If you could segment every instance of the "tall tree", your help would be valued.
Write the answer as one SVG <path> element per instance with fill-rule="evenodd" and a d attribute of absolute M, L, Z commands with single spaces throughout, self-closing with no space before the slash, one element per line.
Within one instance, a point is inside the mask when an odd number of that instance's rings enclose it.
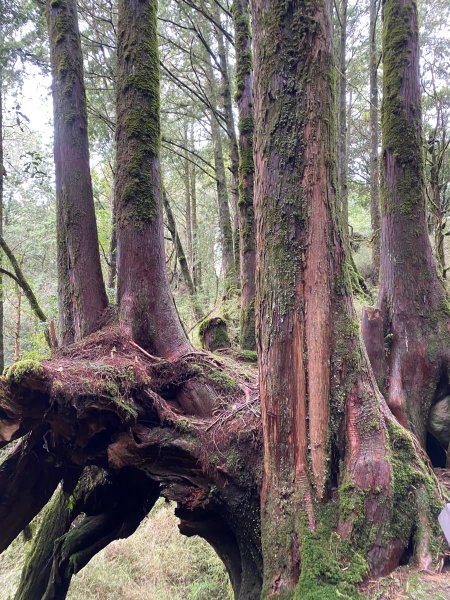
<path fill-rule="evenodd" d="M 83 77 L 83 65 L 79 32 L 76 0 L 61 0 L 57 2 L 47 0 L 46 13 L 50 44 L 50 53 L 53 82 L 52 86 L 54 110 L 54 146 L 58 224 L 59 303 L 60 335 L 63 343 L 79 339 L 97 328 L 102 314 L 108 303 L 101 270 L 89 159 L 85 89 Z"/>
<path fill-rule="evenodd" d="M 378 282 L 380 263 L 380 217 L 379 194 L 379 114 L 378 87 L 378 62 L 379 60 L 377 48 L 377 29 L 378 13 L 380 2 L 379 0 L 370 0 L 369 41 L 369 61 L 370 83 L 370 128 L 371 138 L 370 161 L 370 196 L 372 239 L 372 259 L 374 271 L 374 280 Z"/>
<path fill-rule="evenodd" d="M 118 256 L 118 296 L 121 322 L 126 325 L 135 341 L 158 355 L 167 356 L 178 352 L 182 353 L 190 348 L 178 317 L 170 289 L 165 267 L 162 213 L 162 196 L 160 167 L 159 74 L 159 59 L 157 45 L 156 7 L 153 2 L 129 1 L 119 0 L 118 46 L 116 155 L 117 173 L 115 187 L 117 218 Z M 142 26 L 136 27 L 138 19 L 142 19 Z"/>
<path fill-rule="evenodd" d="M 417 7 L 415 0 L 383 0 L 383 82 L 382 125 L 381 254 L 380 285 L 377 310 L 366 312 L 364 332 L 366 344 L 379 385 L 385 393 L 390 408 L 401 423 L 409 426 L 424 445 L 427 422 L 431 405 L 448 387 L 449 349 L 449 322 L 450 316 L 445 289 L 437 273 L 436 265 L 428 235 L 425 203 L 419 68 L 419 49 Z"/>
<path fill-rule="evenodd" d="M 344 235 L 348 236 L 348 227 L 349 223 L 348 216 L 348 146 L 347 91 L 347 55 L 346 57 L 347 43 L 348 9 L 348 0 L 341 0 L 339 16 L 340 31 L 339 42 L 339 141 L 338 174 L 340 201 L 342 209 L 342 219 L 344 231 Z"/>
<path fill-rule="evenodd" d="M 236 97 L 238 106 L 239 122 L 239 200 L 238 204 L 239 214 L 240 254 L 241 307 L 240 328 L 240 343 L 242 348 L 252 350 L 256 349 L 255 316 L 255 289 L 256 285 L 255 276 L 256 259 L 255 248 L 255 230 L 253 200 L 254 183 L 253 140 L 254 127 L 253 108 L 253 72 L 249 9 L 248 0 L 235 0 L 233 7 L 233 19 L 235 32 L 236 71 L 237 87 Z"/>
<path fill-rule="evenodd" d="M 333 598 L 343 592 L 352 598 L 351 584 L 368 572 L 381 574 L 398 562 L 405 547 L 419 522 L 432 523 L 435 516 L 421 496 L 428 491 L 426 466 L 415 450 L 414 440 L 392 417 L 377 389 L 359 339 L 346 266 L 344 246 L 340 238 L 335 193 L 332 74 L 330 4 L 325 1 L 281 5 L 274 0 L 263 3 L 252 1 L 255 45 L 255 200 L 257 239 L 257 323 L 260 372 L 260 390 L 264 439 L 264 471 L 261 495 L 264 568 L 263 598 Z M 430 564 L 429 530 L 415 549 L 420 565 Z M 327 552 L 333 530 L 336 534 L 336 564 Z M 414 497 L 413 508 L 401 489 L 404 483 Z M 415 476 L 419 477 L 421 491 L 413 491 Z M 412 469 L 404 479 L 406 462 Z M 338 498 L 331 490 L 338 485 Z"/>

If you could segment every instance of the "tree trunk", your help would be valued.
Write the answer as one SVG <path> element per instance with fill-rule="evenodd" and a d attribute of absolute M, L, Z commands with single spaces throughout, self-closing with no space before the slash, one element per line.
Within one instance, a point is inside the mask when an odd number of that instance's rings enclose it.
<path fill-rule="evenodd" d="M 65 492 L 62 488 L 58 488 L 44 510 L 42 516 L 42 521 L 21 573 L 21 578 L 13 600 L 41 600 L 46 590 L 52 565 L 52 558 L 55 541 L 66 533 L 72 521 L 71 510 L 69 506 L 69 493 Z"/>
<path fill-rule="evenodd" d="M 110 234 L 109 257 L 109 263 L 108 286 L 110 289 L 114 289 L 116 287 L 117 277 L 117 222 L 116 211 L 115 194 L 113 190 L 113 195 L 111 209 L 111 229 Z"/>
<path fill-rule="evenodd" d="M 237 98 L 239 118 L 239 203 L 240 265 L 241 299 L 240 344 L 243 349 L 256 350 L 255 322 L 255 267 L 256 263 L 255 248 L 255 229 L 253 200 L 254 174 L 253 151 L 253 136 L 254 128 L 252 83 L 253 85 L 252 56 L 248 0 L 236 0 L 233 6 L 233 18 L 235 30 L 235 42 L 237 78 Z"/>
<path fill-rule="evenodd" d="M 108 303 L 101 270 L 98 238 L 90 173 L 85 90 L 83 78 L 83 66 L 77 14 L 76 0 L 61 0 L 57 2 L 47 0 L 46 13 L 50 44 L 50 53 L 53 83 L 54 125 L 54 150 L 56 179 L 58 252 L 60 337 L 63 343 L 79 340 L 99 327 L 99 320 Z"/>
<path fill-rule="evenodd" d="M 240 245 L 239 224 L 238 208 L 239 198 L 239 153 L 234 120 L 232 99 L 226 46 L 223 33 L 218 27 L 214 27 L 218 48 L 218 55 L 220 67 L 221 81 L 221 92 L 228 143 L 229 155 L 230 160 L 231 182 L 230 192 L 233 211 L 233 228 L 234 250 L 234 258 L 236 267 L 238 266 L 240 257 L 239 243 Z M 213 3 L 214 19 L 220 24 L 219 4 Z"/>
<path fill-rule="evenodd" d="M 435 528 L 436 513 L 423 500 L 422 494 L 436 494 L 436 488 L 427 488 L 430 474 L 410 434 L 397 425 L 379 393 L 360 343 L 344 249 L 337 223 L 338 207 L 334 196 L 335 142 L 333 131 L 332 61 L 330 3 L 323 1 L 282 5 L 274 0 L 263 3 L 252 1 L 255 49 L 255 206 L 257 238 L 257 323 L 264 447 L 264 471 L 261 495 L 264 568 L 263 598 L 298 598 L 310 600 L 345 593 L 352 598 L 352 586 L 368 573 L 386 573 L 396 565 L 415 533 L 417 523 L 423 523 L 426 534 L 415 550 L 421 565 L 429 564 L 429 522 Z M 415 477 L 419 473 L 421 491 L 415 489 Z M 333 553 L 329 553 L 330 538 L 336 541 Z"/>
<path fill-rule="evenodd" d="M 117 155 L 116 198 L 118 249 L 118 297 L 121 322 L 129 329 L 134 340 L 144 348 L 161 357 L 185 352 L 191 349 L 178 317 L 170 289 L 165 267 L 162 212 L 162 196 L 160 166 L 159 77 L 159 59 L 157 41 L 156 3 L 152 2 L 131 1 L 119 0 L 117 98 L 117 124 L 116 133 Z"/>
<path fill-rule="evenodd" d="M 338 159 L 340 200 L 342 209 L 342 219 L 344 236 L 348 236 L 348 161 L 347 128 L 347 62 L 346 58 L 347 36 L 347 20 L 348 0 L 341 0 L 340 21 L 339 69 L 339 155 Z"/>
<path fill-rule="evenodd" d="M 184 174 L 185 196 L 185 208 L 186 230 L 187 249 L 188 251 L 187 255 L 188 267 L 191 271 L 193 268 L 193 245 L 192 222 L 191 193 L 190 176 L 191 178 L 190 170 L 191 172 L 190 164 L 186 156 L 184 160 Z M 187 148 L 189 144 L 188 135 L 188 129 L 187 124 L 185 124 L 184 139 L 185 147 Z"/>
<path fill-rule="evenodd" d="M 165 190 L 163 190 L 163 203 L 167 218 L 167 225 L 174 245 L 176 249 L 176 254 L 190 298 L 191 300 L 195 318 L 199 321 L 203 318 L 203 314 L 197 300 L 195 287 L 194 286 L 189 267 L 180 238 L 177 231 L 175 219 Z"/>
<path fill-rule="evenodd" d="M 234 286 L 236 277 L 233 242 L 233 234 L 230 213 L 222 142 L 221 131 L 215 112 L 211 110 L 210 120 L 214 157 L 219 215 L 219 225 L 221 234 L 222 256 L 222 268 L 226 293 Z M 217 108 L 217 102 L 216 83 L 210 57 L 206 56 L 207 64 L 210 96 L 212 106 Z"/>
<path fill-rule="evenodd" d="M 17 299 L 16 310 L 15 326 L 14 335 L 14 360 L 19 362 L 21 354 L 21 314 L 22 294 L 22 290 L 18 284 L 15 284 L 15 290 Z"/>
<path fill-rule="evenodd" d="M 409 426 L 424 446 L 429 412 L 433 401 L 437 400 L 438 388 L 448 389 L 449 315 L 445 290 L 438 276 L 427 230 L 423 171 L 417 6 L 413 0 L 384 0 L 383 5 L 383 99 L 382 108 L 383 170 L 381 206 L 381 263 L 378 305 L 384 324 L 384 338 L 386 349 L 385 381 L 380 383 L 393 413 L 404 426 Z M 384 342 L 372 339 L 364 332 L 366 344 L 370 354 L 372 345 L 378 347 Z"/>
<path fill-rule="evenodd" d="M 191 206 L 192 214 L 192 226 L 193 248 L 193 280 L 194 286 L 197 292 L 199 291 L 202 285 L 202 275 L 201 262 L 199 250 L 198 228 L 197 211 L 197 200 L 196 177 L 196 170 L 195 165 L 191 165 L 190 173 L 191 193 L 191 198 L 192 202 Z M 191 129 L 191 145 L 194 150 L 194 141 Z"/>
<path fill-rule="evenodd" d="M 377 39 L 376 35 L 379 0 L 370 0 L 369 44 L 370 93 L 370 126 L 371 140 L 370 163 L 370 182 L 372 245 L 372 258 L 374 274 L 374 284 L 378 283 L 380 264 L 380 214 L 379 191 L 379 159 L 378 155 L 379 139 L 379 113 L 378 90 L 378 62 Z"/>

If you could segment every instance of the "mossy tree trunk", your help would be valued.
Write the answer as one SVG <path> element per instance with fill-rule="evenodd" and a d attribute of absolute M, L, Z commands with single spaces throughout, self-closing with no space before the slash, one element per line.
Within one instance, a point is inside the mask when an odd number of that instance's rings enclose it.
<path fill-rule="evenodd" d="M 383 332 L 384 340 L 374 339 L 368 331 L 363 331 L 369 355 L 384 345 L 386 359 L 374 373 L 392 411 L 402 424 L 409 427 L 424 445 L 430 407 L 437 396 L 448 392 L 448 369 L 450 338 L 449 330 L 450 318 L 446 292 L 438 274 L 427 230 L 423 166 L 417 6 L 415 0 L 383 0 L 383 57 L 381 251 L 380 287 L 376 314 L 369 310 L 370 316 L 365 320 L 382 319 L 383 326 L 375 329 Z"/>
<path fill-rule="evenodd" d="M 239 152 L 234 119 L 230 77 L 228 63 L 227 48 L 223 32 L 219 27 L 214 27 L 215 36 L 217 41 L 218 53 L 218 63 L 220 71 L 221 83 L 221 93 L 225 127 L 227 135 L 229 162 L 229 169 L 231 173 L 231 183 L 230 188 L 231 204 L 233 211 L 233 228 L 234 258 L 237 270 L 240 258 L 240 252 L 239 248 L 240 242 L 238 205 L 239 201 Z M 219 7 L 218 3 L 212 3 L 214 21 L 221 23 Z"/>
<path fill-rule="evenodd" d="M 202 286 L 202 269 L 199 248 L 198 228 L 197 209 L 197 198 L 196 169 L 195 165 L 191 165 L 190 172 L 191 196 L 192 226 L 193 248 L 193 269 L 192 267 L 194 287 L 198 293 Z M 192 147 L 194 150 L 194 141 L 192 135 L 191 140 Z"/>
<path fill-rule="evenodd" d="M 224 159 L 221 128 L 215 110 L 217 106 L 217 84 L 214 74 L 214 70 L 211 64 L 211 57 L 207 54 L 206 59 L 207 63 L 208 85 L 211 98 L 211 104 L 214 110 L 211 110 L 210 118 L 211 132 L 214 156 L 214 160 L 219 218 L 219 225 L 221 237 L 222 255 L 222 268 L 226 293 L 234 288 L 236 284 L 236 268 L 233 241 L 233 234 L 228 195 L 228 191 Z"/>
<path fill-rule="evenodd" d="M 378 390 L 359 338 L 358 325 L 352 305 L 350 281 L 338 215 L 335 184 L 336 158 L 332 150 L 335 146 L 330 4 L 324 0 L 282 5 L 274 0 L 263 3 L 252 1 L 255 49 L 255 204 L 257 239 L 257 321 L 261 400 L 264 440 L 264 470 L 261 496 L 264 569 L 263 598 L 357 598 L 355 584 L 368 574 L 386 573 L 396 565 L 411 540 L 416 540 L 415 552 L 421 566 L 430 565 L 435 522 L 437 487 L 411 435 L 396 423 Z M 423 525 L 424 536 L 416 536 L 418 524 Z"/>
<path fill-rule="evenodd" d="M 378 0 L 370 0 L 369 38 L 370 100 L 370 128 L 371 140 L 370 163 L 370 186 L 371 208 L 372 248 L 372 258 L 374 274 L 373 277 L 374 283 L 378 283 L 380 263 L 380 228 L 379 175 L 379 111 L 378 88 L 378 62 L 379 58 L 377 48 L 377 34 L 378 8 L 379 4 Z"/>
<path fill-rule="evenodd" d="M 339 50 L 339 138 L 338 175 L 340 200 L 342 211 L 342 219 L 344 235 L 347 236 L 349 223 L 348 210 L 348 132 L 347 103 L 347 60 L 346 56 L 347 42 L 348 6 L 348 0 L 341 0 L 340 5 L 339 19 L 340 25 Z"/>
<path fill-rule="evenodd" d="M 177 314 L 165 267 L 162 210 L 162 193 L 160 168 L 159 73 L 159 57 L 157 39 L 156 2 L 133 0 L 129 1 L 121 0 L 119 6 L 118 43 L 116 156 L 117 171 L 115 187 L 117 218 L 118 256 L 118 298 L 121 322 L 128 328 L 134 340 L 144 348 L 161 357 L 185 352 L 191 349 Z"/>
<path fill-rule="evenodd" d="M 97 229 L 90 172 L 85 89 L 83 77 L 83 68 L 76 0 L 47 0 L 46 9 L 53 83 L 52 87 L 54 111 L 54 150 L 56 181 L 57 213 L 57 245 L 60 337 L 63 343 L 78 340 L 98 328 L 100 318 L 107 305 L 107 298 L 101 270 Z"/>
<path fill-rule="evenodd" d="M 253 74 L 250 23 L 248 0 L 235 0 L 233 7 L 233 18 L 235 33 L 236 70 L 237 88 L 236 97 L 238 106 L 239 122 L 239 199 L 238 203 L 239 215 L 240 256 L 241 307 L 240 330 L 240 344 L 243 349 L 255 350 L 256 346 L 255 319 L 255 276 L 256 258 L 255 227 L 253 201 L 254 185 L 253 139 L 254 128 L 253 107 L 253 94 L 252 90 Z"/>
<path fill-rule="evenodd" d="M 185 210 L 186 232 L 188 266 L 191 273 L 193 269 L 193 244 L 192 221 L 192 213 L 191 190 L 190 180 L 191 176 L 191 166 L 187 156 L 187 154 L 183 161 L 184 173 L 184 177 L 183 177 L 185 189 Z M 184 144 L 187 149 L 189 145 L 188 134 L 188 124 L 184 123 Z"/>

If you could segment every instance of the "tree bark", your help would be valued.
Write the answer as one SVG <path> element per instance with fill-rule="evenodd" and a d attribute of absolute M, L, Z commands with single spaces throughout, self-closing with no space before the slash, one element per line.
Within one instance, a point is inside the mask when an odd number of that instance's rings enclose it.
<path fill-rule="evenodd" d="M 281 5 L 274 0 L 264 3 L 252 1 L 255 56 L 255 205 L 257 240 L 257 321 L 261 402 L 264 440 L 264 469 L 261 495 L 264 568 L 263 598 L 303 598 L 333 597 L 350 583 L 345 573 L 356 571 L 355 551 L 366 558 L 358 577 L 388 572 L 398 561 L 414 535 L 417 522 L 423 522 L 427 534 L 416 550 L 420 565 L 431 564 L 428 543 L 436 513 L 428 510 L 421 494 L 427 494 L 427 477 L 432 477 L 411 435 L 397 425 L 378 391 L 359 339 L 359 328 L 352 305 L 350 280 L 337 215 L 339 210 L 334 194 L 335 168 L 333 114 L 330 3 L 323 1 Z M 399 487 L 406 451 L 414 466 L 407 478 L 407 486 L 414 499 L 412 505 Z M 333 571 L 331 555 L 326 552 L 335 526 L 338 560 Z M 414 490 L 414 472 L 423 472 L 421 492 Z"/>
<path fill-rule="evenodd" d="M 253 94 L 252 90 L 253 80 L 251 40 L 248 0 L 235 0 L 233 7 L 233 17 L 235 32 L 235 39 L 237 92 L 236 96 L 239 116 L 239 203 L 240 264 L 241 298 L 240 344 L 243 349 L 256 350 L 255 318 L 255 270 L 256 266 L 255 241 L 256 236 L 253 205 L 254 179 L 253 144 L 254 123 L 253 112 Z"/>
<path fill-rule="evenodd" d="M 202 319 L 203 315 L 202 311 L 197 301 L 196 292 L 189 267 L 177 229 L 175 219 L 165 190 L 163 190 L 163 203 L 167 218 L 167 224 L 173 243 L 176 248 L 177 257 L 189 295 L 191 300 L 195 318 L 199 321 Z"/>
<path fill-rule="evenodd" d="M 195 289 L 199 291 L 202 285 L 202 272 L 200 255 L 199 250 L 198 225 L 197 212 L 197 200 L 196 177 L 196 167 L 191 164 L 190 174 L 191 194 L 192 206 L 191 204 L 192 214 L 192 225 L 193 247 L 193 281 Z M 193 133 L 191 129 L 191 145 L 194 149 Z"/>
<path fill-rule="evenodd" d="M 371 208 L 372 248 L 372 258 L 374 273 L 374 282 L 378 284 L 380 264 L 380 212 L 379 189 L 379 112 L 378 89 L 378 62 L 377 39 L 376 35 L 379 0 L 370 0 L 369 41 L 370 96 L 370 126 L 371 140 L 370 163 L 370 186 Z"/>
<path fill-rule="evenodd" d="M 191 349 L 178 317 L 170 289 L 165 267 L 162 212 L 162 196 L 160 166 L 159 75 L 159 61 L 157 35 L 156 2 L 132 0 L 128 2 L 121 0 L 119 4 L 117 96 L 117 125 L 116 134 L 117 156 L 116 198 L 118 249 L 118 297 L 121 321 L 131 333 L 134 340 L 144 348 L 157 355 L 166 356 L 185 352 Z"/>
<path fill-rule="evenodd" d="M 386 351 L 386 378 L 382 386 L 390 408 L 401 423 L 411 428 L 424 446 L 429 412 L 441 380 L 448 389 L 449 317 L 446 293 L 437 272 L 427 230 L 423 171 L 418 29 L 416 3 L 412 0 L 383 0 L 383 82 L 382 127 L 383 147 L 381 211 L 381 256 L 380 287 L 377 307 L 382 313 Z M 382 343 L 365 335 L 367 347 Z"/>
<path fill-rule="evenodd" d="M 234 251 L 234 258 L 236 269 L 239 264 L 240 256 L 239 244 L 240 244 L 238 205 L 239 201 L 239 153 L 235 127 L 228 62 L 227 53 L 227 49 L 223 33 L 220 28 L 214 27 L 218 48 L 218 55 L 220 68 L 221 82 L 221 92 L 228 143 L 228 147 L 230 162 L 229 168 L 231 172 L 231 184 L 230 188 L 231 202 L 233 210 L 233 229 Z M 214 19 L 220 24 L 220 19 L 219 6 L 213 2 Z"/>
<path fill-rule="evenodd" d="M 229 206 L 225 167 L 224 161 L 222 140 L 220 126 L 214 111 L 211 110 L 210 118 L 211 132 L 213 146 L 219 216 L 219 225 L 221 234 L 222 256 L 222 268 L 226 293 L 234 286 L 236 277 L 235 262 L 233 242 L 233 233 Z M 210 57 L 206 57 L 207 63 L 209 86 L 212 107 L 217 107 L 217 102 L 216 83 Z"/>
<path fill-rule="evenodd" d="M 57 204 L 57 235 L 60 338 L 64 344 L 79 339 L 95 330 L 99 325 L 99 320 L 107 305 L 107 298 L 101 270 L 97 229 L 90 172 L 85 91 L 83 77 L 83 66 L 77 12 L 76 0 L 61 0 L 57 2 L 47 0 L 46 13 L 50 45 L 50 53 L 53 83 L 52 87 L 54 110 L 54 148 Z"/>
<path fill-rule="evenodd" d="M 187 257 L 189 271 L 193 269 L 193 245 L 192 222 L 191 193 L 191 184 L 190 186 L 191 169 L 190 164 L 186 156 L 184 160 L 184 174 L 185 196 L 185 209 L 186 229 L 187 251 Z M 188 127 L 185 123 L 184 137 L 184 141 L 186 149 L 189 145 L 188 134 Z"/>
<path fill-rule="evenodd" d="M 339 188 L 343 228 L 344 236 L 348 236 L 348 161 L 347 128 L 347 62 L 346 58 L 347 36 L 347 22 L 348 0 L 341 0 L 340 6 L 341 8 L 339 17 L 340 21 L 339 67 L 339 156 L 338 160 L 339 178 Z"/>
<path fill-rule="evenodd" d="M 110 289 L 114 289 L 116 287 L 117 277 L 117 218 L 116 213 L 115 194 L 113 190 L 113 194 L 111 210 L 111 230 L 110 234 L 109 255 L 109 263 L 108 286 Z"/>

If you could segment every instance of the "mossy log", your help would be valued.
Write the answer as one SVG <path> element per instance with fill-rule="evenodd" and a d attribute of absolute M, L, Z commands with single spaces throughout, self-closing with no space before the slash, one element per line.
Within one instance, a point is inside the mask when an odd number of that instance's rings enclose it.
<path fill-rule="evenodd" d="M 212 352 L 231 347 L 230 340 L 228 334 L 226 321 L 221 317 L 206 318 L 200 325 L 199 330 L 199 335 L 202 346 L 204 349 Z"/>

